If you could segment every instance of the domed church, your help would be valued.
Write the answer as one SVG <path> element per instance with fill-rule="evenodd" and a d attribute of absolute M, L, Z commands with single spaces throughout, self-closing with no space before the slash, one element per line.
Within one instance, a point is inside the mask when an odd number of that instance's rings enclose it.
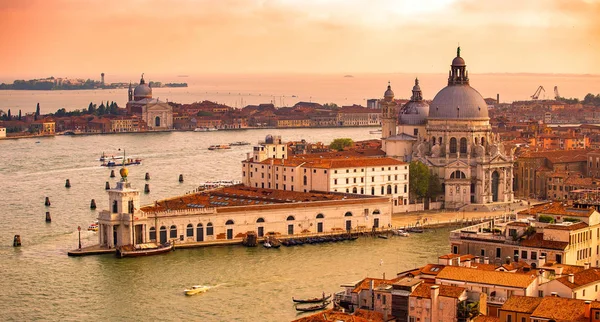
<path fill-rule="evenodd" d="M 142 73 L 139 85 L 137 85 L 132 91 L 132 85 L 130 84 L 128 92 L 128 102 L 126 106 L 129 115 L 140 115 L 143 121 L 145 121 L 149 130 L 167 130 L 173 128 L 173 114 L 172 107 L 167 103 L 152 98 L 152 88 L 147 84 L 146 84 Z"/>
<path fill-rule="evenodd" d="M 457 50 L 457 56 L 453 59 L 449 73 L 447 86 L 437 93 L 430 106 L 426 107 L 420 96 L 420 89 L 416 80 L 412 99 L 401 110 L 397 128 L 406 128 L 406 124 L 411 123 L 413 134 L 416 138 L 413 142 L 409 158 L 406 153 L 400 157 L 394 147 L 387 142 L 393 135 L 383 138 L 382 149 L 391 156 L 422 161 L 434 173 L 438 174 L 442 182 L 443 200 L 447 209 L 456 209 L 471 204 L 507 203 L 513 201 L 513 151 L 505 149 L 498 136 L 493 134 L 489 121 L 487 105 L 480 93 L 470 86 L 466 64 L 460 53 L 460 46 Z M 389 106 L 382 105 L 383 119 L 389 110 Z M 424 124 L 424 132 L 416 126 Z M 387 134 L 397 134 L 388 130 Z M 428 113 L 425 118 L 421 117 L 424 113 Z M 386 129 L 385 121 L 381 128 Z"/>

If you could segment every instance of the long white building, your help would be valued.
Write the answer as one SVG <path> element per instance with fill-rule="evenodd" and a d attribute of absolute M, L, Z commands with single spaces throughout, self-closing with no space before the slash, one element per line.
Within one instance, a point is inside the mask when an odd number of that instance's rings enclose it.
<path fill-rule="evenodd" d="M 242 162 L 242 178 L 244 185 L 248 187 L 292 191 L 308 192 L 312 191 L 345 193 L 374 196 L 386 196 L 391 198 L 394 212 L 402 212 L 408 206 L 409 186 L 409 170 L 408 163 L 386 157 L 355 157 L 336 155 L 335 152 L 323 154 L 309 155 L 311 154 L 287 156 L 287 146 L 280 138 L 268 136 L 265 142 L 253 148 L 253 155 Z"/>

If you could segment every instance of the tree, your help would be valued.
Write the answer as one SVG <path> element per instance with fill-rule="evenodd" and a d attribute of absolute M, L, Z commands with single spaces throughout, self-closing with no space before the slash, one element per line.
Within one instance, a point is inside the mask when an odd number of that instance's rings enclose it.
<path fill-rule="evenodd" d="M 40 109 L 40 105 L 38 101 L 37 105 L 35 115 L 40 116 L 40 111 L 41 113 Z"/>
<path fill-rule="evenodd" d="M 328 109 L 337 109 L 339 108 L 337 104 L 333 103 L 325 103 L 323 106 L 323 108 Z"/>
<path fill-rule="evenodd" d="M 352 146 L 354 142 L 353 141 L 352 139 L 348 138 L 336 138 L 338 139 L 334 139 L 332 143 L 330 145 L 330 149 L 334 149 L 335 150 L 340 151 L 344 150 L 344 148 Z"/>
<path fill-rule="evenodd" d="M 442 190 L 441 181 L 438 174 L 432 174 L 434 175 L 430 175 L 428 187 L 427 196 L 429 198 L 435 198 L 441 194 Z"/>
<path fill-rule="evenodd" d="M 7 116 L 7 120 L 11 121 L 10 120 L 12 119 L 11 111 L 12 110 L 8 109 Z"/>
<path fill-rule="evenodd" d="M 96 107 L 91 101 L 88 107 L 87 112 L 89 114 L 95 114 L 96 111 Z"/>
<path fill-rule="evenodd" d="M 19 110 L 18 119 L 20 121 L 21 121 L 22 115 L 21 110 Z"/>
<path fill-rule="evenodd" d="M 412 200 L 418 200 L 428 196 L 428 192 L 430 184 L 430 179 L 431 175 L 427 166 L 419 161 L 412 161 L 409 165 L 409 193 Z"/>

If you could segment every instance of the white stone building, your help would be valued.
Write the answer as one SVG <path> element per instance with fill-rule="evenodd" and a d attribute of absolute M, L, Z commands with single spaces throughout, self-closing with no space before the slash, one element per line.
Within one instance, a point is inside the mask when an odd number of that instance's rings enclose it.
<path fill-rule="evenodd" d="M 513 167 L 514 159 L 512 150 L 505 150 L 497 135 L 493 134 L 489 120 L 487 104 L 479 92 L 470 86 L 468 73 L 464 59 L 460 55 L 460 47 L 452 63 L 448 79 L 448 85 L 437 94 L 428 109 L 422 102 L 418 81 L 413 89 L 413 98 L 408 102 L 400 115 L 403 132 L 399 138 L 393 124 L 393 93 L 389 86 L 382 104 L 382 111 L 384 115 L 384 143 L 382 147 L 387 155 L 404 160 L 419 160 L 429 167 L 433 173 L 438 174 L 442 182 L 443 198 L 446 208 L 459 208 L 472 204 L 507 203 L 513 201 Z M 425 111 L 428 111 L 424 133 L 421 127 Z M 410 144 L 412 148 L 410 154 L 406 153 Z M 415 141 L 409 136 L 416 136 Z"/>
<path fill-rule="evenodd" d="M 0 138 L 5 138 L 6 136 L 6 128 L 4 127 L 0 127 Z"/>
<path fill-rule="evenodd" d="M 152 205 L 139 206 L 139 190 L 132 188 L 125 174 L 113 189 L 108 190 L 110 208 L 100 212 L 98 219 L 99 225 L 99 243 L 101 247 L 112 248 L 125 245 L 173 241 L 177 244 L 191 244 L 224 240 L 241 241 L 246 232 L 253 231 L 260 237 L 268 234 L 285 237 L 290 236 L 299 237 L 314 234 L 325 234 L 360 231 L 369 231 L 374 228 L 387 227 L 391 222 L 392 208 L 388 197 L 363 196 L 312 192 L 308 193 L 234 186 L 161 200 Z"/>

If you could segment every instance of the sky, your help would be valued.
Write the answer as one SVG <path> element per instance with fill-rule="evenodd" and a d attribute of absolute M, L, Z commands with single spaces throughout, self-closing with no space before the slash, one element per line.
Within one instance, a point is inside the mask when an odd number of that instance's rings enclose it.
<path fill-rule="evenodd" d="M 18 79 L 52 76 L 59 77 L 92 77 L 104 72 L 108 75 L 168 74 L 172 75 L 225 74 L 312 73 L 325 74 L 380 73 L 446 73 L 458 45 L 471 73 L 541 73 L 600 74 L 600 0 L 267 0 L 0 0 L 0 77 Z"/>

